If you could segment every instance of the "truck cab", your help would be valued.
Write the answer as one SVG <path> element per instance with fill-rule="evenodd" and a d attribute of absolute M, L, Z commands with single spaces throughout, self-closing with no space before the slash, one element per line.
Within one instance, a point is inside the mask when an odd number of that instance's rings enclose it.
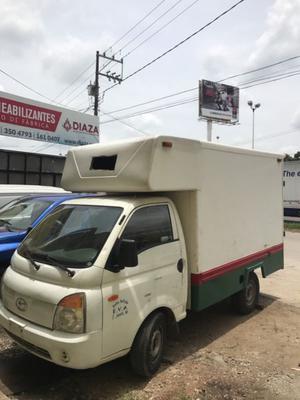
<path fill-rule="evenodd" d="M 145 321 L 152 320 L 154 315 L 159 315 L 159 328 L 153 333 L 152 354 L 146 368 L 147 374 L 153 373 L 161 356 L 161 347 L 165 337 L 167 326 L 185 317 L 187 302 L 187 267 L 185 243 L 178 214 L 172 202 L 168 198 L 139 196 L 127 197 L 104 196 L 97 198 L 85 198 L 66 201 L 29 233 L 28 237 L 14 255 L 11 266 L 6 273 L 1 288 L 3 303 L 0 307 L 0 321 L 12 337 L 21 345 L 40 356 L 61 365 L 76 368 L 89 368 L 129 352 L 137 335 Z"/>

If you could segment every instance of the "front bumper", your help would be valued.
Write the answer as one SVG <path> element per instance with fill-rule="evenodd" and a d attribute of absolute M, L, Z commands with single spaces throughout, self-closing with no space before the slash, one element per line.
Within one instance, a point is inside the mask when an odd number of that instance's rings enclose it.
<path fill-rule="evenodd" d="M 61 366 L 77 369 L 85 369 L 97 366 L 101 364 L 101 332 L 92 332 L 81 334 L 73 334 L 56 331 L 41 327 L 23 319 L 13 314 L 4 307 L 2 301 L 0 301 L 0 324 L 12 338 L 16 342 L 25 349 L 38 356 Z"/>

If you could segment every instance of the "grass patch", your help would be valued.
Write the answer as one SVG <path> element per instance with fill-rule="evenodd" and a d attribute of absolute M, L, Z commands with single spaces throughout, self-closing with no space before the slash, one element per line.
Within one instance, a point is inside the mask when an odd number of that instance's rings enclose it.
<path fill-rule="evenodd" d="M 300 231 L 300 222 L 294 222 L 288 221 L 290 222 L 285 222 L 284 225 L 284 229 L 288 231 Z"/>

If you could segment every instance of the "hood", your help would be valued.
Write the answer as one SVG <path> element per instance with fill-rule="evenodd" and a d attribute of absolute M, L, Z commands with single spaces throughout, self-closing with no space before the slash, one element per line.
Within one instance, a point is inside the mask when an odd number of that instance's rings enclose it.
<path fill-rule="evenodd" d="M 1 231 L 0 229 L 0 244 L 4 244 L 14 242 L 21 242 L 26 235 L 26 231 L 15 231 L 17 232 Z"/>

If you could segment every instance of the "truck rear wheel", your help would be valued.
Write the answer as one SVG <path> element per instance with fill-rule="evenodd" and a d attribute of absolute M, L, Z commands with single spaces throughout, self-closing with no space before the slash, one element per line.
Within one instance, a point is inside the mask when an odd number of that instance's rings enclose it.
<path fill-rule="evenodd" d="M 141 327 L 134 341 L 130 355 L 130 359 L 133 370 L 139 375 L 146 377 L 152 376 L 159 368 L 161 364 L 163 354 L 163 350 L 166 336 L 166 319 L 163 313 L 157 312 L 148 319 Z"/>
<path fill-rule="evenodd" d="M 236 310 L 241 314 L 245 315 L 250 313 L 254 310 L 256 306 L 258 301 L 259 291 L 260 290 L 259 283 L 257 276 L 254 272 L 250 272 L 248 278 L 246 286 L 243 290 L 239 292 L 232 297 L 233 304 Z"/>

